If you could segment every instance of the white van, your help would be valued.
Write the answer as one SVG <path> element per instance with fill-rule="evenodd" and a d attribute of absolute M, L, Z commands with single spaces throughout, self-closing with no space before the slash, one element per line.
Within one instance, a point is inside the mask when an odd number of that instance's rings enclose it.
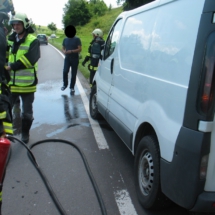
<path fill-rule="evenodd" d="M 179 205 L 193 212 L 215 212 L 215 128 L 214 123 L 215 101 L 215 0 L 157 0 L 139 8 L 120 14 L 114 23 L 107 38 L 101 62 L 95 76 L 90 99 L 90 109 L 91 117 L 95 119 L 102 115 L 130 150 L 135 157 L 135 182 L 139 200 L 144 208 L 152 208 L 166 205 L 169 199 Z"/>

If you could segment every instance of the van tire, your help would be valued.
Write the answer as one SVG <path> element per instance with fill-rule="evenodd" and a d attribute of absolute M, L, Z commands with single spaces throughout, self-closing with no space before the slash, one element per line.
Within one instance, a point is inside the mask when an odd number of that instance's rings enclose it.
<path fill-rule="evenodd" d="M 135 184 L 138 198 L 142 206 L 146 209 L 165 208 L 169 207 L 171 201 L 161 192 L 160 177 L 160 155 L 158 143 L 157 138 L 153 135 L 149 135 L 151 136 L 146 136 L 142 138 L 138 146 L 137 151 L 135 158 Z"/>
<path fill-rule="evenodd" d="M 90 114 L 93 119 L 95 119 L 95 120 L 100 118 L 100 113 L 98 112 L 97 101 L 97 92 L 96 85 L 92 86 L 92 87 L 90 95 L 90 100 L 89 104 Z"/>

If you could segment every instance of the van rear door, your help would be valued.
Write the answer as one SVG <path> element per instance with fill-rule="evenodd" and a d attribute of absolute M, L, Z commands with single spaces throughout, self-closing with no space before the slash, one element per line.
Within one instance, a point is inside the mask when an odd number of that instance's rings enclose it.
<path fill-rule="evenodd" d="M 202 152 L 206 147 L 210 151 L 208 156 L 208 158 L 206 152 L 203 158 L 209 161 L 205 163 L 206 167 L 208 163 L 206 181 L 204 190 L 208 192 L 215 192 L 215 127 L 214 123 L 215 123 L 214 113 L 215 109 L 215 89 L 214 91 L 215 83 L 215 12 L 215 2 L 210 0 L 206 0 L 204 6 L 203 12 L 200 23 L 198 36 L 197 38 L 192 70 L 191 75 L 188 94 L 186 104 L 185 114 L 184 121 L 184 127 L 202 132 L 211 136 L 211 140 L 206 141 L 202 142 Z"/>

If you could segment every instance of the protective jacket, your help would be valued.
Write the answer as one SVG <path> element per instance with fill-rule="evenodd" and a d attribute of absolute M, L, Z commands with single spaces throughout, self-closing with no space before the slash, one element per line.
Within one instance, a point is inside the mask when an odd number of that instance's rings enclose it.
<path fill-rule="evenodd" d="M 99 37 L 95 37 L 91 42 L 89 47 L 88 49 L 88 53 L 86 57 L 85 58 L 84 63 L 85 63 L 90 60 L 90 62 L 89 67 L 88 65 L 89 70 L 96 71 L 98 66 L 99 60 L 101 56 L 101 52 L 104 47 L 104 45 L 105 41 L 101 38 Z"/>
<path fill-rule="evenodd" d="M 89 63 L 88 68 L 90 72 L 90 85 L 92 88 L 93 79 L 96 72 L 98 68 L 99 61 L 101 57 L 101 52 L 104 47 L 104 45 L 105 41 L 101 38 L 99 37 L 95 37 L 90 44 L 90 45 L 88 49 L 88 53 L 84 60 L 82 64 L 84 66 L 86 62 L 90 60 L 90 65 Z"/>
<path fill-rule="evenodd" d="M 9 101 L 10 95 L 10 91 L 7 85 L 9 80 L 8 72 L 6 71 L 4 67 L 6 62 L 6 53 L 7 47 L 6 38 L 3 25 L 0 22 L 0 135 L 4 134 L 2 133 L 13 134 L 12 121 L 12 109 L 10 99 Z"/>
<path fill-rule="evenodd" d="M 22 39 L 17 42 L 16 39 L 16 33 L 14 33 L 8 37 L 11 44 L 11 47 L 9 53 L 9 64 L 11 68 L 11 73 L 9 85 L 12 93 L 31 93 L 36 91 L 36 86 L 38 81 L 37 78 L 37 72 L 38 66 L 37 62 L 40 57 L 40 48 L 39 42 L 36 38 L 36 37 L 31 34 L 26 33 L 26 34 Z"/>

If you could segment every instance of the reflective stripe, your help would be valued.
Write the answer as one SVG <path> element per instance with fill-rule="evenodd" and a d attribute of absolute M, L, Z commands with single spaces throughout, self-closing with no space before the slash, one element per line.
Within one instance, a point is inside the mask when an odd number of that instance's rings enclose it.
<path fill-rule="evenodd" d="M 18 86 L 20 82 L 21 83 L 27 83 L 31 84 L 34 83 L 30 80 L 25 80 L 17 79 L 20 77 L 17 77 L 17 78 L 16 82 Z M 24 86 L 25 86 L 25 85 L 24 84 Z"/>
<path fill-rule="evenodd" d="M 96 71 L 98 68 L 99 67 L 94 67 L 90 65 L 89 68 Z"/>
<path fill-rule="evenodd" d="M 23 55 L 23 57 L 22 55 L 20 59 L 19 59 L 26 67 L 27 68 L 33 67 L 32 66 L 30 62 L 29 62 L 27 58 Z"/>
<path fill-rule="evenodd" d="M 13 134 L 13 127 L 12 123 L 7 122 L 3 122 L 4 131 L 8 134 Z"/>
<path fill-rule="evenodd" d="M 8 134 L 12 135 L 13 134 L 13 130 L 9 130 L 5 129 L 5 133 Z"/>
<path fill-rule="evenodd" d="M 5 119 L 6 117 L 6 111 L 4 111 L 0 113 L 0 119 Z"/>
<path fill-rule="evenodd" d="M 0 202 L 2 202 L 2 190 L 0 193 Z"/>
<path fill-rule="evenodd" d="M 28 46 L 20 45 L 19 49 L 22 50 L 29 50 L 29 47 Z"/>
<path fill-rule="evenodd" d="M 24 87 L 18 86 L 11 86 L 10 88 L 11 92 L 24 93 L 35 92 L 36 90 L 36 86 L 28 86 Z"/>
<path fill-rule="evenodd" d="M 16 76 L 15 78 L 16 80 L 15 79 L 15 84 L 19 86 L 28 86 L 33 84 L 35 80 L 35 78 L 34 71 L 33 71 L 29 69 L 24 69 L 26 70 L 19 70 L 15 72 L 13 71 L 11 71 L 11 80 L 14 77 L 14 72 Z M 10 84 L 12 84 L 12 83 L 10 80 Z"/>
<path fill-rule="evenodd" d="M 93 53 L 91 57 L 94 58 L 98 59 L 100 56 L 101 55 L 94 54 Z"/>
<path fill-rule="evenodd" d="M 26 75 L 30 76 L 34 76 L 34 72 L 33 74 L 32 70 L 28 69 L 24 69 L 26 70 L 18 70 L 15 72 L 17 76 L 28 76 Z"/>

